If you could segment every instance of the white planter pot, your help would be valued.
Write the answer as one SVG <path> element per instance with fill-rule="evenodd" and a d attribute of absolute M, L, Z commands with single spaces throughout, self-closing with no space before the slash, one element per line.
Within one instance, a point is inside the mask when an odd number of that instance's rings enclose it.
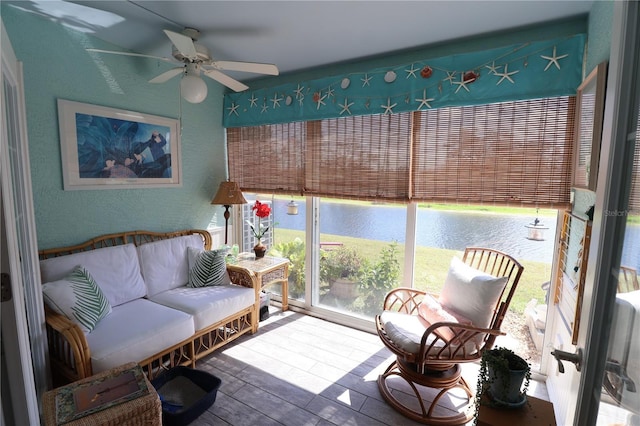
<path fill-rule="evenodd" d="M 331 285 L 331 294 L 339 298 L 356 298 L 358 295 L 358 286 L 359 282 L 343 278 L 337 278 Z"/>

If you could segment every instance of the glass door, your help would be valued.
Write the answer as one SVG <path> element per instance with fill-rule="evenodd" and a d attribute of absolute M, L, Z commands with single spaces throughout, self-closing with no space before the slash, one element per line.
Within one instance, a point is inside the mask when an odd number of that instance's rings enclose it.
<path fill-rule="evenodd" d="M 628 425 L 640 424 L 640 287 L 638 275 L 640 271 L 640 108 L 640 58 L 639 49 L 636 41 L 631 57 L 635 56 L 631 82 L 632 91 L 629 99 L 630 113 L 624 127 L 620 129 L 620 136 L 625 135 L 622 151 L 625 159 L 621 181 L 621 209 L 610 209 L 604 213 L 614 217 L 621 225 L 621 235 L 616 242 L 621 246 L 615 251 L 620 253 L 619 269 L 615 269 L 609 285 L 615 286 L 615 301 L 612 321 L 607 323 L 606 331 L 609 337 L 604 370 L 603 383 L 596 424 L 601 425 L 617 424 Z M 639 11 L 636 4 L 630 7 L 629 15 L 636 18 L 630 26 L 637 40 L 640 23 Z"/>
<path fill-rule="evenodd" d="M 402 282 L 402 267 L 404 263 L 407 206 L 399 204 L 320 198 L 319 203 L 319 277 L 313 290 L 315 306 L 347 315 L 363 318 L 371 321 L 379 312 L 386 294 Z"/>
<path fill-rule="evenodd" d="M 558 419 L 558 424 L 593 425 L 634 425 L 640 423 L 640 365 L 640 327 L 638 319 L 640 315 L 640 291 L 635 290 L 634 275 L 638 268 L 640 256 L 637 247 L 640 239 L 637 231 L 640 212 L 638 177 L 638 127 L 640 95 L 640 47 L 637 42 L 640 32 L 640 10 L 638 2 L 616 2 L 614 6 L 611 52 L 609 66 L 602 142 L 590 252 L 577 346 L 583 355 L 576 358 L 579 378 L 562 392 L 570 396 L 575 408 L 571 407 L 567 416 Z M 572 365 L 566 365 L 566 371 L 576 371 Z"/>

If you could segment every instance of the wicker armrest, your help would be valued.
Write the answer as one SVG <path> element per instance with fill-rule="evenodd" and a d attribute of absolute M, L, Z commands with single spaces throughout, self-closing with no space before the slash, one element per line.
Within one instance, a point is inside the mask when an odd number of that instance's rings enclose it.
<path fill-rule="evenodd" d="M 49 346 L 49 354 L 54 374 L 60 376 L 53 378 L 66 382 L 72 382 L 92 375 L 92 369 L 90 355 L 90 350 L 84 334 L 80 328 L 74 323 L 64 316 L 59 314 L 47 307 L 45 310 L 45 316 Z"/>
<path fill-rule="evenodd" d="M 427 292 L 424 291 L 406 287 L 400 287 L 390 291 L 385 297 L 383 308 L 386 311 L 395 311 L 410 314 L 416 313 L 418 307 Z"/>
<path fill-rule="evenodd" d="M 227 270 L 229 274 L 232 283 L 238 285 L 243 286 L 249 288 L 255 288 L 260 286 L 256 282 L 256 277 L 255 273 L 243 268 L 237 267 L 233 265 L 227 265 Z"/>
<path fill-rule="evenodd" d="M 431 360 L 443 359 L 449 364 L 453 358 L 458 362 L 467 360 L 472 361 L 478 359 L 481 352 L 492 347 L 494 341 L 497 336 L 506 334 L 497 329 L 482 328 L 471 325 L 454 322 L 437 322 L 429 326 L 425 331 L 421 340 L 421 345 L 420 352 L 422 359 L 428 358 Z M 447 339 L 441 336 L 450 334 L 453 335 Z"/>

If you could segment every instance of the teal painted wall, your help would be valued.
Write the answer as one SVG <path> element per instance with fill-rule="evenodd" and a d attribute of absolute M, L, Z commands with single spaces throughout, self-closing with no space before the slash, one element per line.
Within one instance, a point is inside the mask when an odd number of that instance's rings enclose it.
<path fill-rule="evenodd" d="M 586 77 L 597 65 L 603 61 L 608 61 L 610 56 L 611 37 L 614 2 L 607 0 L 601 0 L 594 2 L 589 15 L 588 26 L 588 37 L 586 57 L 583 69 L 583 77 Z M 580 189 L 576 189 L 574 193 L 574 212 L 580 216 L 585 218 L 585 211 L 591 206 L 595 204 L 595 192 L 588 190 Z"/>
<path fill-rule="evenodd" d="M 178 90 L 179 77 L 161 85 L 150 85 L 147 80 L 168 68 L 165 63 L 158 67 L 157 61 L 110 55 L 91 56 L 84 47 L 120 50 L 85 33 L 75 31 L 39 16 L 2 4 L 2 18 L 17 56 L 24 64 L 24 75 L 30 159 L 38 243 L 40 249 L 78 243 L 101 234 L 136 229 L 167 231 L 188 228 L 207 228 L 210 223 L 223 225 L 223 208 L 209 204 L 220 181 L 226 179 L 224 130 L 221 125 L 223 87 L 212 81 L 208 83 L 208 98 L 200 105 L 183 102 L 181 113 Z M 182 117 L 181 151 L 183 176 L 181 188 L 86 190 L 64 191 L 63 186 L 57 108 L 58 98 L 174 118 Z"/>
<path fill-rule="evenodd" d="M 597 65 L 603 61 L 608 61 L 610 56 L 611 35 L 613 16 L 614 2 L 609 0 L 595 1 L 589 14 L 588 31 L 587 57 L 585 63 L 584 72 L 584 76 L 588 75 Z"/>

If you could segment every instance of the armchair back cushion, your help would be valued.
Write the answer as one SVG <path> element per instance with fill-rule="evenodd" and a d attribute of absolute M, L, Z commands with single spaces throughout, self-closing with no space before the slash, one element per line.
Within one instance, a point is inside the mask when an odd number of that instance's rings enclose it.
<path fill-rule="evenodd" d="M 43 283 L 62 280 L 72 272 L 77 265 L 81 265 L 89 272 L 108 300 L 112 307 L 117 306 L 144 296 L 147 292 L 140 270 L 135 247 L 132 243 L 118 246 L 108 247 L 51 258 L 40 261 L 41 278 Z M 113 268 L 113 265 L 118 265 L 118 268 Z"/>
<path fill-rule="evenodd" d="M 508 281 L 508 277 L 496 277 L 471 267 L 455 256 L 451 262 L 447 277 L 438 302 L 445 308 L 468 319 L 476 327 L 486 328 L 490 326 L 497 304 Z"/>
<path fill-rule="evenodd" d="M 187 248 L 191 247 L 203 250 L 203 241 L 201 235 L 190 235 L 157 241 L 140 245 L 137 249 L 142 275 L 147 288 L 146 295 L 151 297 L 162 292 L 183 286 L 187 284 L 189 271 Z"/>

